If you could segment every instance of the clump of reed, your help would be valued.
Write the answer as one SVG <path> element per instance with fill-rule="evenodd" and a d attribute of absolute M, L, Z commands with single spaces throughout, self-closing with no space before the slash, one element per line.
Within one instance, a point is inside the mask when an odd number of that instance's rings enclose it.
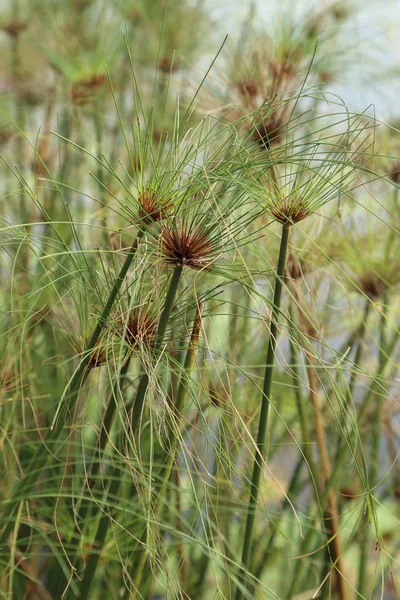
<path fill-rule="evenodd" d="M 204 68 L 204 54 L 213 43 L 203 35 L 212 21 L 202 3 L 111 3 L 47 0 L 42 3 L 13 1 L 0 24 L 7 75 L 0 124 L 2 166 L 0 365 L 1 460 L 0 589 L 9 598 L 193 598 L 288 598 L 316 596 L 344 599 L 387 594 L 396 581 L 398 472 L 398 167 L 396 123 L 384 128 L 369 110 L 359 115 L 320 82 L 334 83 L 342 60 L 332 61 L 331 44 L 344 36 L 354 8 L 334 1 L 319 10 L 274 19 L 266 32 L 251 16 L 234 46 L 223 43 Z M 381 568 L 381 583 L 373 574 Z"/>

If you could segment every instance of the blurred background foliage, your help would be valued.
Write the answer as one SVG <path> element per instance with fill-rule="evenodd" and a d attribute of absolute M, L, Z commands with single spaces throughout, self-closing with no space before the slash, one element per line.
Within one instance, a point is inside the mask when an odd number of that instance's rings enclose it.
<path fill-rule="evenodd" d="M 399 347 L 399 215 L 400 151 L 394 99 L 400 73 L 383 40 L 391 32 L 390 11 L 400 7 L 391 2 L 380 30 L 372 7 L 355 2 L 211 4 L 201 0 L 12 0 L 0 4 L 0 127 L 1 250 L 0 263 L 0 462 L 3 536 L 0 551 L 0 595 L 4 599 L 113 598 L 341 598 L 397 598 L 400 592 Z M 267 438 L 249 566 L 240 571 L 242 549 L 263 384 L 275 282 L 283 282 Z M 292 212 L 284 277 L 275 277 L 283 218 L 300 196 L 303 216 Z M 102 322 L 107 300 L 119 284 L 115 301 Z M 117 276 L 127 256 L 131 262 L 120 283 Z M 93 332 L 100 321 L 101 331 L 93 344 Z M 376 93 L 378 110 L 367 104 Z"/>

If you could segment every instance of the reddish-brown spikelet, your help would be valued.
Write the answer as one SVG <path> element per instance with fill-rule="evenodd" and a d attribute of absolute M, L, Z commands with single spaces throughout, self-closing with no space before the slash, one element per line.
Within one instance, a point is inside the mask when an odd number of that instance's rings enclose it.
<path fill-rule="evenodd" d="M 151 190 L 144 190 L 140 195 L 138 200 L 139 204 L 139 216 L 143 223 L 157 222 L 162 220 L 168 216 L 168 211 L 172 203 L 172 199 L 169 200 L 161 199 L 157 193 Z"/>
<path fill-rule="evenodd" d="M 105 83 L 106 79 L 106 75 L 97 73 L 93 73 L 84 79 L 82 79 L 74 84 L 71 89 L 71 99 L 76 102 L 80 103 L 84 103 L 94 95 L 97 89 L 101 87 Z"/>
<path fill-rule="evenodd" d="M 88 360 L 86 364 L 87 369 L 91 370 L 95 368 L 101 367 L 107 363 L 107 352 L 105 346 L 99 346 L 91 350 Z M 87 355 L 87 349 L 89 341 L 89 337 L 87 336 L 85 345 L 76 341 L 72 342 L 73 346 L 80 355 Z"/>
<path fill-rule="evenodd" d="M 100 367 L 106 364 L 107 362 L 107 356 L 106 349 L 102 347 L 98 347 L 100 348 L 94 349 L 90 355 L 89 360 L 87 364 L 87 368 L 91 370 L 92 369 Z"/>
<path fill-rule="evenodd" d="M 235 86 L 239 93 L 245 98 L 253 98 L 257 96 L 260 92 L 260 87 L 256 80 L 249 80 L 247 81 L 242 81 L 238 82 Z"/>
<path fill-rule="evenodd" d="M 27 23 L 24 22 L 19 20 L 12 20 L 5 23 L 1 26 L 1 29 L 9 35 L 14 38 L 16 38 L 23 32 L 27 29 Z"/>
<path fill-rule="evenodd" d="M 127 322 L 122 319 L 120 321 L 123 326 L 123 332 L 125 341 L 131 346 L 135 346 L 141 342 L 151 348 L 156 338 L 158 326 L 158 323 L 155 317 L 151 315 L 142 308 L 134 308 L 129 314 Z"/>
<path fill-rule="evenodd" d="M 171 72 L 173 73 L 178 71 L 180 67 L 179 62 L 175 57 L 173 61 L 169 56 L 165 55 L 160 57 L 159 64 L 159 69 L 164 73 L 168 74 Z"/>
<path fill-rule="evenodd" d="M 253 135 L 253 139 L 260 144 L 261 147 L 268 150 L 272 145 L 277 144 L 281 141 L 285 133 L 285 122 L 284 117 L 281 113 L 277 112 L 267 117 L 259 123 L 256 127 Z"/>
<path fill-rule="evenodd" d="M 191 225 L 184 221 L 180 223 L 174 223 L 170 226 L 165 227 L 162 232 L 161 239 L 161 250 L 164 261 L 169 264 L 176 266 L 187 266 L 197 270 L 205 269 L 209 268 L 214 261 L 218 253 L 218 243 L 216 239 L 211 239 L 203 225 Z"/>
<path fill-rule="evenodd" d="M 385 293 L 388 287 L 387 283 L 382 279 L 374 272 L 368 272 L 361 277 L 358 281 L 359 288 L 366 296 L 372 300 L 376 300 Z"/>
<path fill-rule="evenodd" d="M 290 253 L 286 261 L 285 272 L 284 276 L 286 281 L 296 281 L 302 278 L 304 274 L 304 269 L 298 257 Z"/>
<path fill-rule="evenodd" d="M 276 220 L 286 227 L 289 227 L 308 217 L 311 213 L 302 201 L 289 201 L 287 198 L 282 201 L 269 205 L 269 211 L 274 218 Z"/>
<path fill-rule="evenodd" d="M 271 73 L 273 74 L 274 82 L 282 83 L 286 79 L 295 79 L 297 72 L 296 67 L 288 60 L 277 60 L 269 62 Z"/>
<path fill-rule="evenodd" d="M 391 181 L 395 183 L 395 184 L 399 184 L 400 182 L 400 161 L 396 161 L 393 165 L 391 169 L 388 174 Z"/>

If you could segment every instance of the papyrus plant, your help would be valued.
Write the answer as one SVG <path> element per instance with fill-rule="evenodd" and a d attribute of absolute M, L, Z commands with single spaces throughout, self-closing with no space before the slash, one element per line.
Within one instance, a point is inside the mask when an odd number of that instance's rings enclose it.
<path fill-rule="evenodd" d="M 242 546 L 242 568 L 251 572 L 251 556 L 254 524 L 263 464 L 266 451 L 266 438 L 271 400 L 272 381 L 278 332 L 278 322 L 282 311 L 281 302 L 290 229 L 305 219 L 314 217 L 331 201 L 347 193 L 356 180 L 355 167 L 366 139 L 359 141 L 363 126 L 357 116 L 349 120 L 349 125 L 342 134 L 335 138 L 327 138 L 325 144 L 323 137 L 317 142 L 305 144 L 295 159 L 288 157 L 288 163 L 281 168 L 272 166 L 258 178 L 253 176 L 249 177 L 247 193 L 262 206 L 271 219 L 281 225 L 281 236 L 272 306 L 263 389 L 253 469 L 251 480 L 249 504 Z M 327 458 L 326 443 L 318 415 L 315 422 L 320 454 L 324 457 L 323 478 L 328 479 L 330 475 L 330 466 Z M 235 598 L 240 600 L 246 588 L 244 573 L 240 576 Z M 333 497 L 330 511 L 337 514 Z M 335 561 L 339 558 L 340 552 L 336 554 Z M 353 145 L 354 150 L 348 150 Z"/>

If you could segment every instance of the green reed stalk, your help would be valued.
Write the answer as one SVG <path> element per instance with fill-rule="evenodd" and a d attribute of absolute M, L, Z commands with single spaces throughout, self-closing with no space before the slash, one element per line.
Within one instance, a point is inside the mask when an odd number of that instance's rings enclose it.
<path fill-rule="evenodd" d="M 169 454 L 160 472 L 160 479 L 162 483 L 159 496 L 163 496 L 167 485 L 170 478 L 173 465 L 176 461 L 180 427 L 182 415 L 188 396 L 190 379 L 194 366 L 198 346 L 202 316 L 202 306 L 200 305 L 196 313 L 190 340 L 190 344 L 186 354 L 177 394 L 176 401 L 172 411 L 175 413 L 177 434 L 173 433 L 171 424 L 169 438 L 170 436 L 170 445 Z"/>
<path fill-rule="evenodd" d="M 295 344 L 291 338 L 290 342 L 291 362 L 291 367 L 293 374 L 293 384 L 295 392 L 295 397 L 297 409 L 299 417 L 302 439 L 302 451 L 306 460 L 314 485 L 316 485 L 315 475 L 318 472 L 312 455 L 312 451 L 308 442 L 312 439 L 309 427 L 309 417 L 306 413 L 305 406 L 305 402 L 299 385 L 300 379 L 298 366 L 299 362 L 299 355 Z"/>
<path fill-rule="evenodd" d="M 321 490 L 321 486 L 318 480 L 318 470 L 312 454 L 312 450 L 306 441 L 313 439 L 309 427 L 309 417 L 306 413 L 305 408 L 305 402 L 300 387 L 300 377 L 298 365 L 299 363 L 299 353 L 296 345 L 291 338 L 290 342 L 291 362 L 291 369 L 293 373 L 293 384 L 295 392 L 295 397 L 299 418 L 303 444 L 302 448 L 302 452 L 306 461 L 318 504 Z M 267 558 L 272 552 L 273 544 L 277 530 L 276 526 L 271 535 L 260 564 L 259 569 L 256 573 L 257 578 L 259 578 Z M 295 485 L 299 476 L 299 467 L 294 473 L 288 489 L 288 498 L 294 495 Z M 284 499 L 282 503 L 282 514 L 284 509 L 291 505 Z"/>
<path fill-rule="evenodd" d="M 267 562 L 273 550 L 273 546 L 276 535 L 279 530 L 279 525 L 284 515 L 284 513 L 290 505 L 285 497 L 282 501 L 281 504 L 278 517 L 274 523 L 273 530 L 263 551 L 259 560 L 258 564 L 254 570 L 254 576 L 258 579 L 260 578 Z M 295 494 L 299 481 L 302 467 L 304 463 L 302 456 L 298 461 L 295 467 L 288 487 L 287 496 L 290 497 Z"/>
<path fill-rule="evenodd" d="M 319 455 L 320 471 L 314 470 L 314 478 L 318 483 L 316 489 L 317 495 L 316 499 L 318 504 L 320 492 L 330 478 L 332 470 L 322 413 L 317 393 L 318 383 L 316 372 L 315 358 L 309 350 L 304 349 L 309 393 L 309 399 L 314 419 L 314 428 Z M 326 558 L 330 560 L 326 568 L 330 569 L 331 564 L 336 567 L 336 575 L 338 591 L 338 596 L 343 600 L 347 600 L 348 592 L 343 574 L 341 543 L 339 537 L 340 525 L 337 498 L 332 488 L 328 496 L 328 505 L 323 515 L 323 526 L 327 542 Z M 293 283 L 293 293 L 300 309 L 299 316 L 301 329 L 306 336 L 312 338 L 315 334 L 313 325 L 308 320 L 304 310 L 305 302 L 298 284 Z"/>
<path fill-rule="evenodd" d="M 87 600 L 89 596 L 110 522 L 110 518 L 107 514 L 103 514 L 101 518 L 97 529 L 93 546 L 95 551 L 91 553 L 84 574 L 80 591 L 80 600 Z M 154 355 L 156 359 L 161 352 L 168 323 L 174 303 L 182 273 L 182 266 L 175 266 L 169 285 L 158 327 L 156 340 L 154 350 Z M 130 434 L 135 437 L 141 418 L 146 393 L 149 381 L 147 373 L 142 376 L 139 384 L 133 409 Z M 117 496 L 121 482 L 122 477 L 117 477 L 117 469 L 114 469 L 110 476 L 111 482 L 106 498 Z"/>
<path fill-rule="evenodd" d="M 352 372 L 350 377 L 349 386 L 349 390 L 346 396 L 346 404 L 345 408 L 348 410 L 350 402 L 353 396 L 353 394 L 357 373 L 356 369 L 360 365 L 363 353 L 363 339 L 365 335 L 366 331 L 366 327 L 371 307 L 371 303 L 368 298 L 365 304 L 364 308 L 362 321 L 358 330 L 356 334 L 357 338 L 357 346 L 356 353 L 354 359 L 354 364 L 356 368 Z"/>
<path fill-rule="evenodd" d="M 378 392 L 379 388 L 378 380 L 382 375 L 387 364 L 395 348 L 398 341 L 398 332 L 399 327 L 397 327 L 392 339 L 386 344 L 381 356 L 377 370 L 375 374 L 372 378 L 371 384 L 363 400 L 357 415 L 357 423 L 352 428 L 359 427 L 363 419 L 366 410 L 369 405 L 372 398 Z M 347 446 L 345 437 L 342 437 L 332 465 L 332 472 L 330 477 L 326 484 L 320 499 L 320 505 L 324 506 L 326 502 L 331 488 L 335 483 L 344 465 L 347 458 L 346 450 Z M 298 560 L 296 566 L 294 574 L 287 594 L 284 596 L 285 600 L 291 600 L 296 593 L 302 576 L 303 566 L 303 561 Z M 309 529 L 302 543 L 298 555 L 305 555 L 310 552 L 315 532 L 313 529 Z M 348 435 L 351 436 L 351 431 Z"/>
<path fill-rule="evenodd" d="M 356 353 L 353 361 L 354 367 L 351 373 L 348 385 L 348 390 L 344 399 L 343 408 L 345 412 L 350 414 L 349 410 L 351 401 L 353 397 L 354 388 L 357 377 L 357 368 L 361 363 L 363 352 L 363 341 L 366 331 L 366 327 L 371 306 L 371 302 L 367 298 L 364 308 L 361 322 L 351 334 L 347 340 L 346 344 L 340 352 L 341 354 L 350 347 L 356 346 Z M 334 456 L 334 466 L 338 462 L 341 466 L 345 455 L 344 452 L 346 445 L 345 436 L 340 436 Z M 330 480 L 327 485 L 331 485 Z M 343 456 L 341 457 L 341 452 Z"/>
<path fill-rule="evenodd" d="M 58 408 L 58 414 L 62 408 L 67 413 L 73 414 L 79 391 L 89 373 L 87 366 L 90 358 L 91 352 L 96 346 L 121 287 L 123 282 L 135 256 L 139 240 L 143 236 L 143 232 L 140 228 L 121 269 L 115 281 L 106 303 L 84 352 L 79 367 L 67 384 L 66 390 Z M 57 418 L 46 432 L 44 436 L 44 443 L 35 453 L 25 471 L 25 476 L 17 483 L 14 491 L 11 496 L 12 500 L 3 512 L 3 520 L 7 522 L 0 537 L 0 545 L 5 543 L 13 527 L 11 519 L 19 504 L 14 499 L 25 498 L 31 491 L 49 457 L 47 450 L 48 444 L 56 441 L 64 426 L 63 418 Z"/>
<path fill-rule="evenodd" d="M 104 216 L 101 217 L 101 223 L 104 229 L 103 229 L 102 233 L 106 246 L 109 244 L 110 240 L 108 236 L 108 222 L 106 217 L 108 206 L 108 196 L 105 192 L 105 177 L 102 162 L 103 128 L 101 104 L 100 94 L 94 94 L 92 101 L 93 118 L 97 148 L 97 156 L 98 160 L 97 165 L 97 174 L 96 176 L 99 183 L 99 189 L 100 201 L 103 207 Z"/>
<path fill-rule="evenodd" d="M 97 475 L 100 469 L 102 457 L 110 434 L 117 406 L 117 399 L 119 392 L 123 397 L 123 385 L 131 362 L 132 354 L 129 349 L 125 356 L 118 380 L 115 384 L 107 403 L 105 412 L 102 419 L 100 433 L 93 454 L 93 458 L 88 473 L 88 484 L 90 487 L 91 481 L 95 486 Z M 78 521 L 84 523 L 88 508 L 87 504 L 85 509 L 82 504 L 82 508 L 78 512 Z"/>
<path fill-rule="evenodd" d="M 187 398 L 189 391 L 189 384 L 195 361 L 198 346 L 202 315 L 202 306 L 200 306 L 197 311 L 194 321 L 189 347 L 186 353 L 183 369 L 179 384 L 175 406 L 172 408 L 176 418 L 176 426 L 177 432 L 173 434 L 172 423 L 169 435 L 170 448 L 159 473 L 158 479 L 162 484 L 157 494 L 156 503 L 155 520 L 159 515 L 163 506 L 161 501 L 166 493 L 167 486 L 171 476 L 172 469 L 177 457 L 177 451 L 178 447 L 180 426 L 182 414 Z M 135 599 L 137 591 L 142 580 L 143 572 L 147 557 L 147 553 L 144 544 L 145 540 L 143 539 L 146 534 L 146 528 L 141 540 L 143 544 L 138 560 L 135 564 L 136 571 L 134 579 L 134 583 L 135 589 L 130 596 L 131 600 Z"/>
<path fill-rule="evenodd" d="M 13 83 L 16 86 L 17 96 L 15 104 L 16 114 L 16 121 L 19 131 L 16 137 L 16 146 L 15 150 L 18 161 L 23 162 L 24 152 L 24 138 L 22 132 L 25 128 L 26 114 L 24 103 L 22 98 L 18 97 L 21 90 L 23 81 L 22 68 L 22 63 L 20 38 L 21 32 L 15 34 L 10 36 L 11 68 Z M 25 193 L 21 191 L 18 199 L 20 215 L 20 222 L 25 225 L 29 223 L 29 213 L 26 201 Z M 21 264 L 17 264 L 24 275 L 28 267 L 29 248 L 26 242 L 21 249 Z M 20 8 L 18 0 L 13 0 L 12 7 L 12 17 L 14 21 L 18 23 L 20 16 Z M 23 277 L 21 288 L 25 294 L 28 290 L 26 286 L 28 279 Z"/>
<path fill-rule="evenodd" d="M 308 417 L 304 409 L 304 399 L 300 387 L 300 378 L 298 366 L 299 362 L 299 356 L 296 345 L 291 338 L 290 343 L 291 369 L 293 374 L 292 378 L 296 404 L 298 411 L 303 444 L 302 448 L 302 452 L 307 463 L 313 485 L 317 489 L 316 473 L 318 472 L 307 441 L 312 439 L 308 424 Z M 275 522 L 273 530 L 266 545 L 261 558 L 254 572 L 256 579 L 260 578 L 268 558 L 271 555 L 276 534 L 279 528 L 279 524 L 283 516 L 284 512 L 290 505 L 284 497 L 281 506 L 280 515 L 277 522 Z M 301 457 L 294 471 L 288 487 L 287 497 L 291 497 L 295 492 L 303 463 L 303 457 Z M 319 490 L 317 493 L 317 501 L 318 499 Z"/>
<path fill-rule="evenodd" d="M 196 561 L 196 572 L 192 574 L 192 580 L 189 593 L 191 600 L 198 600 L 203 597 L 204 592 L 204 588 L 207 584 L 207 573 L 210 561 L 210 552 L 204 552 L 198 562 L 192 554 L 191 561 L 193 565 Z M 218 417 L 216 425 L 217 433 L 217 441 L 214 450 L 214 459 L 209 473 L 211 478 L 217 479 L 219 466 L 218 461 L 218 448 L 221 448 L 225 439 L 226 432 L 223 425 L 222 417 Z M 204 542 L 210 545 L 212 542 L 213 528 L 208 510 L 205 510 L 205 516 L 206 522 L 204 528 Z M 222 541 L 225 556 L 229 559 L 231 553 L 225 542 Z M 219 497 L 221 482 L 219 478 L 215 494 L 216 498 Z M 221 526 L 221 519 L 219 519 L 219 526 Z M 227 569 L 227 564 L 224 568 Z M 229 580 L 228 571 L 227 576 Z"/>
<path fill-rule="evenodd" d="M 245 531 L 243 540 L 242 557 L 242 569 L 239 579 L 239 584 L 236 591 L 235 600 L 240 600 L 243 596 L 242 590 L 240 584 L 244 582 L 245 576 L 244 570 L 249 570 L 250 564 L 254 523 L 261 475 L 262 466 L 265 454 L 265 444 L 270 405 L 270 398 L 275 357 L 275 352 L 277 341 L 278 323 L 283 285 L 283 281 L 289 234 L 289 227 L 283 226 L 282 231 L 275 285 L 272 313 L 270 324 L 270 332 L 268 345 L 266 366 L 264 380 L 263 392 L 257 440 L 257 448 L 254 460 L 253 470 Z"/>
<path fill-rule="evenodd" d="M 101 431 L 93 455 L 93 459 L 88 472 L 88 486 L 92 492 L 97 483 L 95 479 L 100 469 L 101 461 L 111 428 L 116 408 L 116 400 L 119 390 L 122 392 L 124 381 L 130 365 L 131 359 L 131 355 L 128 351 L 129 356 L 125 356 L 125 360 L 121 368 L 118 379 L 110 396 L 101 425 Z M 72 561 L 74 568 L 78 567 L 79 560 L 78 553 L 79 545 L 82 533 L 80 528 L 84 526 L 91 504 L 89 500 L 83 498 L 77 511 L 76 517 L 74 520 L 74 530 L 69 545 L 76 548 L 77 553 Z M 67 586 L 68 582 L 66 576 L 58 562 L 51 580 L 55 582 L 55 589 L 52 590 L 54 597 L 61 597 L 63 591 Z"/>
<path fill-rule="evenodd" d="M 79 598 L 82 600 L 89 598 L 89 595 L 97 567 L 108 529 L 110 518 L 108 514 L 103 514 L 101 518 L 97 529 L 90 556 L 85 570 L 84 575 L 80 589 L 80 593 Z M 110 475 L 111 483 L 107 492 L 105 500 L 116 497 L 118 493 L 121 482 L 122 475 L 118 475 L 118 469 L 114 468 Z"/>
<path fill-rule="evenodd" d="M 379 454 L 382 425 L 381 419 L 384 402 L 384 396 L 381 392 L 377 397 L 376 404 L 373 416 L 373 423 L 370 458 L 370 467 L 368 475 L 368 487 L 370 491 L 378 483 L 376 482 L 379 462 Z M 360 555 L 358 575 L 358 584 L 357 591 L 362 597 L 366 595 L 367 590 L 368 568 L 368 557 L 370 553 L 369 540 L 369 511 L 366 505 L 366 512 L 364 516 L 361 520 L 363 527 L 360 538 Z M 383 355 L 385 344 L 385 337 L 384 333 L 386 322 L 386 312 L 384 309 L 381 314 L 380 325 L 380 342 L 379 363 L 382 364 Z"/>
<path fill-rule="evenodd" d="M 164 305 L 158 328 L 154 351 L 155 356 L 158 357 L 161 351 L 166 330 L 174 302 L 182 272 L 182 266 L 175 266 Z M 149 382 L 149 378 L 146 372 L 140 380 L 136 396 L 131 419 L 131 432 L 134 436 L 137 430 L 142 414 L 145 396 Z"/>

